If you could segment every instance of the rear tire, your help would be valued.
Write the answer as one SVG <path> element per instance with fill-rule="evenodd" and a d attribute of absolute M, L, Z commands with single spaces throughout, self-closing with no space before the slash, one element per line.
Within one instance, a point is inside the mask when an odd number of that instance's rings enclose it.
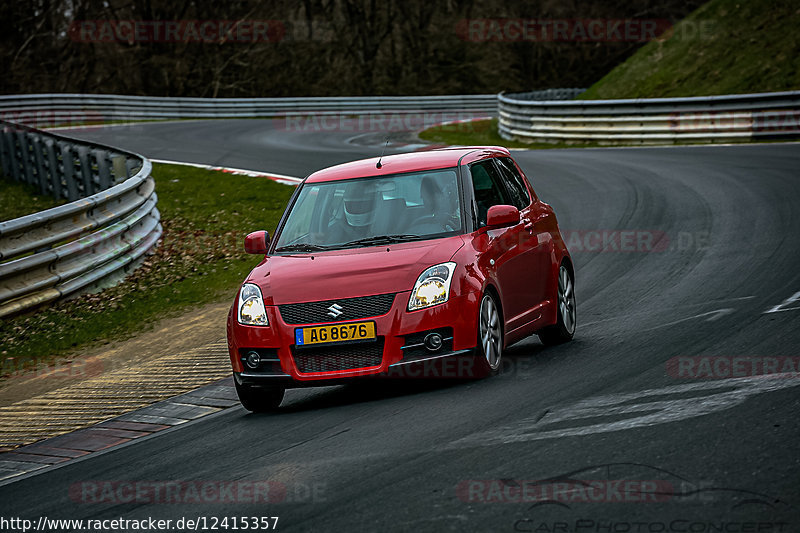
<path fill-rule="evenodd" d="M 268 412 L 277 410 L 284 397 L 285 391 L 285 387 L 254 387 L 243 384 L 240 384 L 234 377 L 234 381 L 237 394 L 242 405 L 247 410 L 256 413 Z"/>
<path fill-rule="evenodd" d="M 574 290 L 574 283 L 573 276 L 563 263 L 559 269 L 558 283 L 557 288 L 557 321 L 555 325 L 542 329 L 537 333 L 542 343 L 546 345 L 555 345 L 564 343 L 572 340 L 576 329 L 576 302 Z"/>
<path fill-rule="evenodd" d="M 502 364 L 503 338 L 503 327 L 501 310 L 495 298 L 488 292 L 482 296 L 478 318 L 478 339 L 476 350 L 476 355 L 479 377 L 486 377 L 498 374 Z"/>

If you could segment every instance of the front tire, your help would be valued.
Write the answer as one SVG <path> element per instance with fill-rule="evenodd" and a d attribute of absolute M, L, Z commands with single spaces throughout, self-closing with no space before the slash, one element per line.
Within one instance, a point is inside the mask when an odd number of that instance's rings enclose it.
<path fill-rule="evenodd" d="M 545 328 L 537 333 L 542 343 L 546 345 L 555 345 L 567 342 L 572 340 L 576 329 L 576 302 L 573 276 L 563 263 L 559 269 L 557 296 L 557 321 L 555 325 Z"/>
<path fill-rule="evenodd" d="M 496 300 L 490 293 L 485 293 L 481 300 L 478 319 L 478 342 L 476 350 L 479 371 L 481 376 L 487 376 L 496 375 L 499 371 L 502 363 L 503 341 L 503 330 L 501 310 Z"/>
<path fill-rule="evenodd" d="M 285 391 L 285 387 L 252 387 L 239 382 L 234 377 L 235 388 L 241 404 L 247 410 L 256 413 L 268 412 L 277 410 L 284 397 Z"/>

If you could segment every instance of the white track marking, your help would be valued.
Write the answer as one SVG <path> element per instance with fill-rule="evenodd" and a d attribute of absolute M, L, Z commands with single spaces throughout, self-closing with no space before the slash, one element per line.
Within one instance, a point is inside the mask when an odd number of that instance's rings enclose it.
<path fill-rule="evenodd" d="M 665 308 L 661 310 L 677 310 L 687 308 L 704 306 L 710 303 L 719 303 L 723 302 L 747 300 L 755 298 L 755 296 L 745 296 L 741 297 L 737 297 L 714 300 L 706 302 L 692 304 L 688 304 L 669 308 Z M 582 327 L 585 327 L 596 324 L 616 320 L 622 320 L 638 316 L 641 314 L 629 314 L 627 315 L 622 315 L 605 318 L 589 322 L 582 323 Z"/>
<path fill-rule="evenodd" d="M 779 304 L 764 312 L 763 314 L 795 310 L 800 310 L 800 307 L 792 307 L 786 308 L 785 306 L 792 304 L 800 300 L 800 291 L 799 291 Z"/>
<path fill-rule="evenodd" d="M 717 320 L 721 317 L 728 314 L 732 313 L 736 310 L 732 308 L 724 308 L 695 315 L 649 328 L 642 331 L 648 331 L 670 326 L 698 318 L 709 317 L 705 320 L 709 322 Z"/>
<path fill-rule="evenodd" d="M 773 374 L 768 376 L 737 378 L 676 385 L 630 393 L 622 393 L 592 397 L 563 407 L 552 407 L 542 415 L 523 419 L 513 425 L 475 433 L 453 443 L 450 447 L 459 448 L 467 446 L 487 446 L 565 437 L 590 435 L 651 426 L 688 419 L 729 409 L 739 405 L 749 398 L 759 394 L 800 386 L 800 379 L 794 374 Z M 611 416 L 616 419 L 602 422 L 595 419 Z M 564 427 L 548 429 L 551 425 L 557 423 Z M 701 394 L 711 390 L 712 394 Z"/>

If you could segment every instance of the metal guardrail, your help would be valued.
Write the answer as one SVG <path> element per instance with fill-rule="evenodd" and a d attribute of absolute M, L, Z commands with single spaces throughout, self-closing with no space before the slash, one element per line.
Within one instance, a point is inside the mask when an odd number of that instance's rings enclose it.
<path fill-rule="evenodd" d="M 48 133 L 0 120 L 0 161 L 5 178 L 37 185 L 42 193 L 69 200 L 68 204 L 0 223 L 0 318 L 63 297 L 115 284 L 142 262 L 144 254 L 156 244 L 162 233 L 150 160 L 136 154 Z"/>
<path fill-rule="evenodd" d="M 623 144 L 665 144 L 685 142 L 719 142 L 744 141 L 759 138 L 786 138 L 800 135 L 800 91 L 680 98 L 607 100 L 534 101 L 524 95 L 498 94 L 499 133 L 504 139 L 525 142 Z"/>
<path fill-rule="evenodd" d="M 573 100 L 587 90 L 584 88 L 552 88 L 550 89 L 536 90 L 523 93 L 516 93 L 507 96 L 512 97 L 516 100 L 529 101 L 554 101 Z"/>
<path fill-rule="evenodd" d="M 213 118 L 248 118 L 310 113 L 317 114 L 372 114 L 392 112 L 400 113 L 453 111 L 481 113 L 494 113 L 497 108 L 497 95 L 473 95 L 366 97 L 249 98 L 177 98 L 109 95 L 55 94 L 38 94 L 34 95 L 12 95 L 0 96 L 0 118 L 33 126 L 101 122 L 156 119 Z"/>

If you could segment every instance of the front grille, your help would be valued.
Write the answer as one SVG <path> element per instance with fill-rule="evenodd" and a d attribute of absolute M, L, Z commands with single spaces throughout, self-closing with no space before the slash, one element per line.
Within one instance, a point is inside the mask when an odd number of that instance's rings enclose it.
<path fill-rule="evenodd" d="M 378 316 L 388 313 L 393 303 L 395 294 L 384 294 L 378 295 L 334 300 L 278 305 L 282 319 L 288 324 L 305 324 L 339 322 Z M 329 309 L 334 305 L 339 306 L 338 310 Z"/>
<path fill-rule="evenodd" d="M 382 360 L 384 342 L 383 337 L 379 337 L 377 342 L 328 346 L 317 348 L 304 348 L 296 349 L 295 345 L 291 347 L 292 356 L 300 373 L 327 372 L 379 366 Z"/>

